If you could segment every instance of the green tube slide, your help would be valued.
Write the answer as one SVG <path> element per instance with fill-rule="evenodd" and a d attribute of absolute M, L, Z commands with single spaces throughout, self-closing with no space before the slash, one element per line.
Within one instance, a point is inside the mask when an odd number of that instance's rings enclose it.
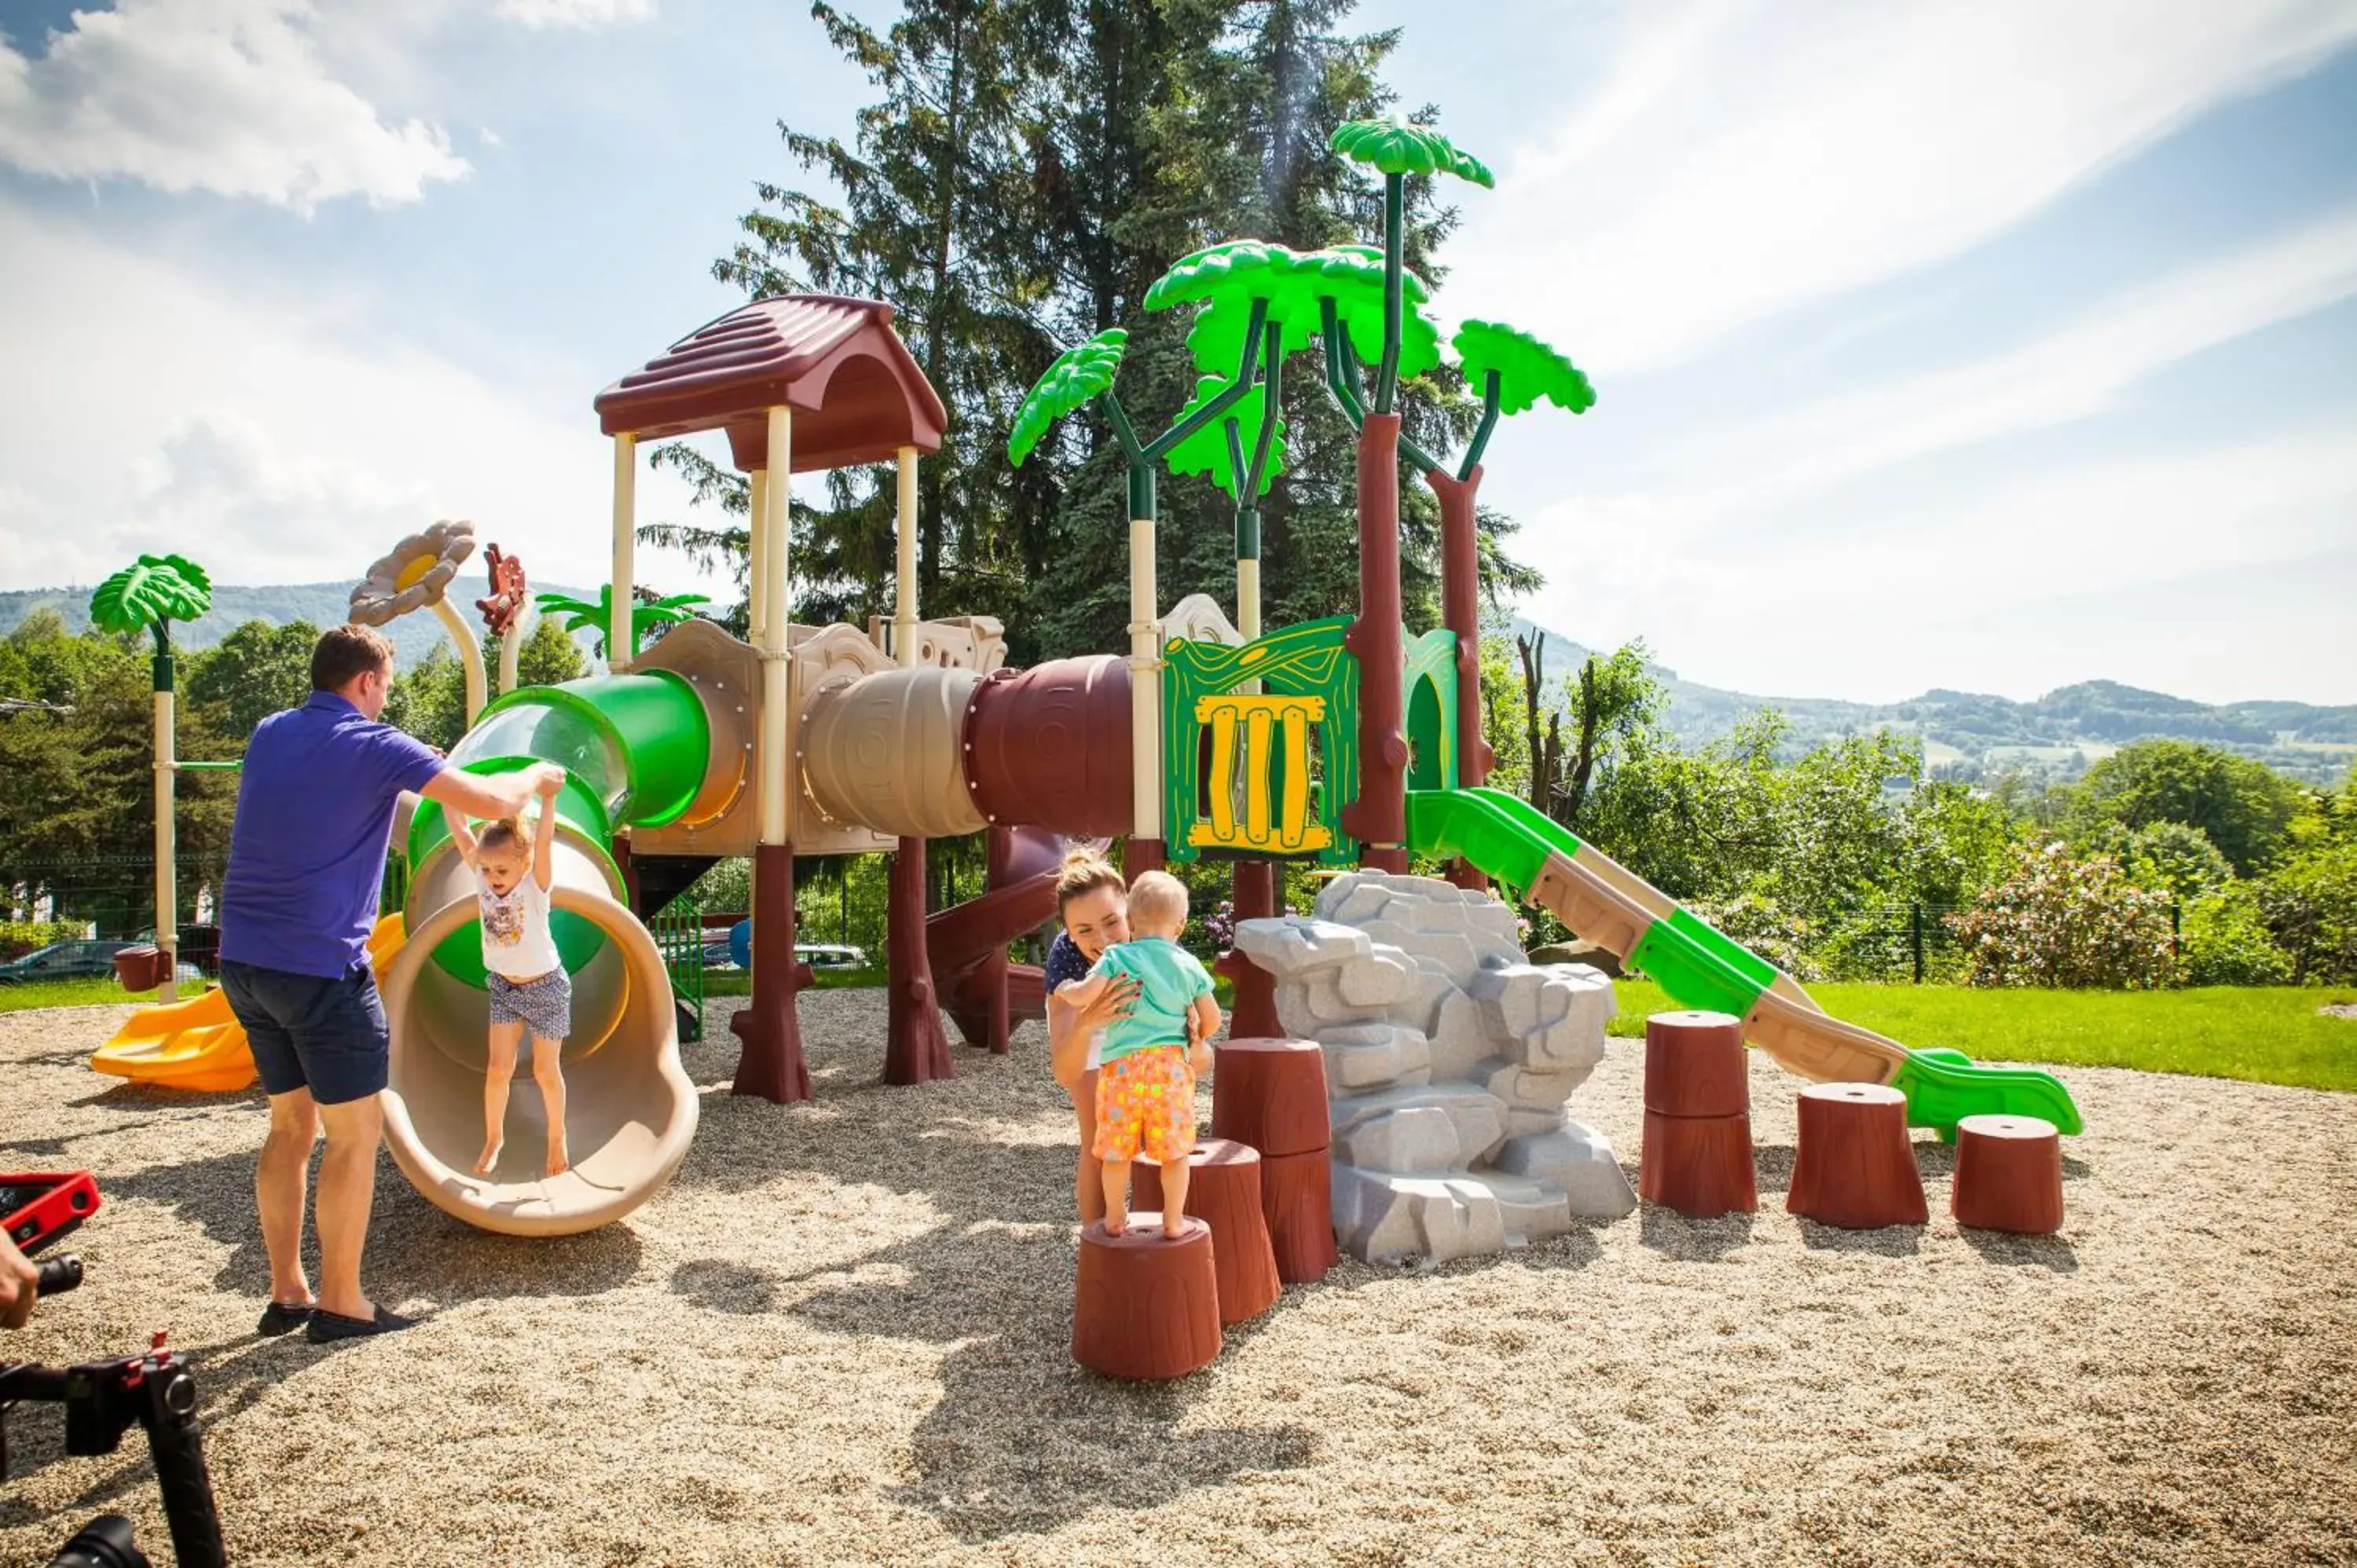
<path fill-rule="evenodd" d="M 1659 983 L 1680 1005 L 1746 1018 L 1761 1006 L 1783 1008 L 1788 1028 L 1793 1012 L 1815 1007 L 1778 969 L 1582 843 L 1575 834 L 1515 796 L 1484 788 L 1408 793 L 1408 841 L 1417 853 L 1463 859 L 1525 897 L 1553 857 L 1581 883 L 1652 918 L 1624 960 Z M 1978 1066 L 1953 1049 L 1910 1050 L 1861 1031 L 1843 1030 L 1849 1042 L 1895 1063 L 1885 1080 L 1907 1095 L 1910 1124 L 1936 1128 L 1948 1139 L 1962 1116 L 1983 1113 L 2032 1115 L 2052 1122 L 2064 1133 L 2080 1133 L 2083 1121 L 2066 1089 L 2051 1076 L 2030 1069 Z"/>
<path fill-rule="evenodd" d="M 620 876 L 610 857 L 613 832 L 623 826 L 666 824 L 686 811 L 701 787 L 709 758 L 710 722 L 691 684 L 673 673 L 661 671 L 598 676 L 554 686 L 522 688 L 490 703 L 449 755 L 450 763 L 486 777 L 510 773 L 547 761 L 563 766 L 568 777 L 554 803 L 555 815 L 574 845 L 595 857 L 609 886 L 619 886 Z M 551 926 L 567 971 L 576 972 L 597 955 L 606 938 L 585 918 L 556 910 Z M 468 924 L 436 947 L 434 962 L 452 976 L 479 988 L 485 983 L 479 933 Z M 413 817 L 404 854 L 413 878 L 450 835 L 441 807 L 424 800 Z"/>

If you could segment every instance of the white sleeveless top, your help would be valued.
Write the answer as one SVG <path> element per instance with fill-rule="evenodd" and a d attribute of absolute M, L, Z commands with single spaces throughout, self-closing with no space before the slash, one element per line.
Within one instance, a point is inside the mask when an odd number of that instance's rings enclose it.
<path fill-rule="evenodd" d="M 550 929 L 549 896 L 530 872 L 504 897 L 495 892 L 480 871 L 476 872 L 484 965 L 489 972 L 514 981 L 534 979 L 559 969 L 562 962 Z"/>

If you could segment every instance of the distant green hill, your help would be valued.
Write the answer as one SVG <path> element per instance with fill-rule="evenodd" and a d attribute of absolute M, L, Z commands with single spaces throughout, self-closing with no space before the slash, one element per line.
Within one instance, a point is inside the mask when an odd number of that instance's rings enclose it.
<path fill-rule="evenodd" d="M 2290 702 L 2252 701 L 2215 706 L 2103 680 L 2069 685 L 2027 703 L 1995 695 L 1936 689 L 1899 703 L 1869 704 L 1831 699 L 1755 696 L 1688 682 L 1656 665 L 1671 696 L 1665 725 L 1684 743 L 1695 746 L 1727 734 L 1742 719 L 1764 707 L 1779 708 L 1792 724 L 1794 750 L 1830 739 L 1889 729 L 1921 736 L 1927 760 L 1942 777 L 1976 779 L 2017 769 L 2067 779 L 2123 745 L 2144 738 L 2177 737 L 2215 745 L 2265 762 L 2291 776 L 2319 784 L 2345 779 L 2357 751 L 2357 705 L 2320 706 Z M 1591 650 L 1549 630 L 1544 649 L 1545 675 L 1551 682 L 1572 674 Z M 1512 627 L 1518 636 L 1543 629 L 1518 617 Z"/>
<path fill-rule="evenodd" d="M 214 584 L 210 614 L 173 631 L 177 644 L 193 650 L 211 647 L 237 627 L 254 618 L 276 625 L 301 618 L 323 628 L 344 621 L 352 584 L 344 582 L 254 586 Z M 89 586 L 0 592 L 0 636 L 7 635 L 38 608 L 54 608 L 71 631 L 80 632 L 88 627 Z M 436 643 L 447 639 L 439 620 L 432 614 L 419 613 L 402 617 L 385 629 L 395 645 L 398 665 L 404 670 L 424 659 Z M 460 577 L 448 592 L 472 623 L 479 623 L 472 601 L 489 594 L 488 579 Z M 550 591 L 595 599 L 596 591 L 535 582 L 533 591 Z M 586 655 L 596 639 L 585 631 L 575 638 Z"/>

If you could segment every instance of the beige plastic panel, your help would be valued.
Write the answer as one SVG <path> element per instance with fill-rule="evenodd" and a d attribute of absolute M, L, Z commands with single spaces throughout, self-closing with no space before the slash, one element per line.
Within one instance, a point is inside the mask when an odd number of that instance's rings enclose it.
<path fill-rule="evenodd" d="M 1653 915 L 1604 881 L 1584 875 L 1584 865 L 1551 850 L 1529 889 L 1529 900 L 1551 910 L 1573 933 L 1625 959 L 1654 919 Z"/>
<path fill-rule="evenodd" d="M 803 776 L 817 808 L 834 821 L 861 823 L 881 833 L 949 838 L 976 832 L 987 825 L 965 789 L 963 769 L 963 730 L 966 710 L 982 677 L 973 671 L 920 666 L 888 671 L 823 690 L 803 712 L 799 749 Z"/>
<path fill-rule="evenodd" d="M 793 715 L 788 725 L 788 746 L 798 757 L 804 749 L 802 736 L 813 702 L 826 690 L 897 668 L 872 639 L 848 624 L 837 623 L 822 628 L 793 627 L 788 631 L 791 656 L 789 688 Z M 806 775 L 798 768 L 789 837 L 798 854 L 862 854 L 894 848 L 896 840 L 862 824 L 830 814 L 813 793 Z"/>
<path fill-rule="evenodd" d="M 1792 1003 L 1772 991 L 1761 994 L 1743 1022 L 1746 1038 L 1792 1073 L 1820 1082 L 1889 1083 L 1908 1058 L 1905 1048 L 1874 1033 Z"/>
<path fill-rule="evenodd" d="M 759 837 L 754 789 L 759 662 L 759 650 L 713 623 L 698 619 L 679 623 L 633 661 L 633 671 L 668 670 L 687 680 L 702 700 L 712 729 L 710 757 L 702 789 L 684 814 L 662 828 L 634 828 L 630 836 L 635 854 L 748 855 Z"/>
<path fill-rule="evenodd" d="M 978 615 L 918 622 L 915 626 L 916 664 L 970 670 L 985 675 L 1003 666 L 1006 653 L 1003 625 L 997 618 Z M 878 618 L 870 621 L 870 635 L 878 645 L 896 654 L 890 641 L 895 630 L 893 623 Z"/>
<path fill-rule="evenodd" d="M 1162 632 L 1166 640 L 1187 640 L 1240 647 L 1245 640 L 1239 629 L 1230 621 L 1221 605 L 1210 596 L 1199 593 L 1187 596 L 1170 607 L 1162 618 Z"/>

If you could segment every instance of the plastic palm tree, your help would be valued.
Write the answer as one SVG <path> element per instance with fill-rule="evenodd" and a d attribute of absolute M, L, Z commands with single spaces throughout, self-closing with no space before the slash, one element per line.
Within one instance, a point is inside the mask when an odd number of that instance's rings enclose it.
<path fill-rule="evenodd" d="M 587 629 L 597 633 L 595 647 L 599 658 L 608 658 L 606 630 L 611 626 L 612 585 L 601 585 L 597 600 L 591 601 L 555 592 L 543 592 L 534 596 L 540 614 L 563 618 L 563 628 L 569 635 Z M 655 627 L 694 618 L 694 606 L 710 603 L 709 596 L 691 593 L 669 596 L 640 595 L 634 597 L 630 619 L 631 646 L 627 658 L 635 660 L 646 632 Z"/>
<path fill-rule="evenodd" d="M 1334 150 L 1381 173 L 1384 181 L 1384 336 L 1371 406 L 1378 414 L 1393 412 L 1399 376 L 1403 332 L 1405 181 L 1409 175 L 1447 174 L 1489 188 L 1495 183 L 1490 170 L 1478 159 L 1456 148 L 1442 134 L 1427 127 L 1389 121 L 1350 122 L 1338 128 L 1329 142 Z"/>
<path fill-rule="evenodd" d="M 202 567 L 186 556 L 143 554 L 131 565 L 109 576 L 93 593 L 90 607 L 92 622 L 107 631 L 126 635 L 148 632 L 154 640 L 153 675 L 156 923 L 156 945 L 163 954 L 161 1001 L 177 1001 L 177 928 L 175 788 L 176 768 L 174 662 L 170 634 L 171 622 L 197 619 L 210 609 L 210 578 Z"/>

